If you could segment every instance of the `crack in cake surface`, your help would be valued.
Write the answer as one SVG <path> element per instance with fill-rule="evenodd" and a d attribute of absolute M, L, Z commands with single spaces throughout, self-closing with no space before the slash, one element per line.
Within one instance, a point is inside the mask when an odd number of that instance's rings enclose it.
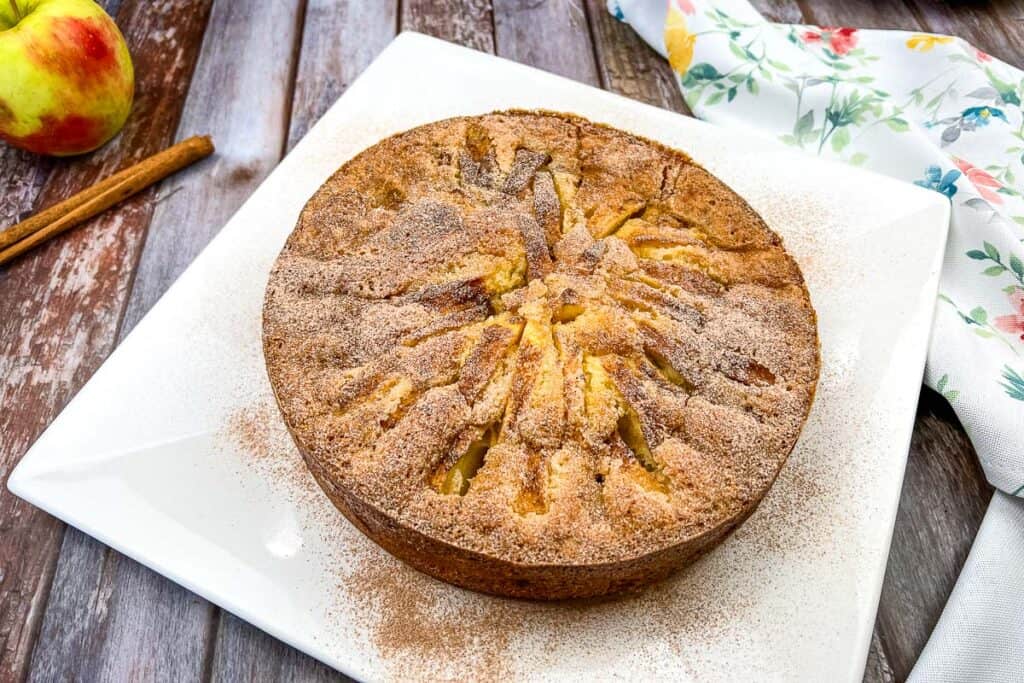
<path fill-rule="evenodd" d="M 465 550 L 520 563 L 604 564 L 641 556 L 717 530 L 753 509 L 793 446 L 810 406 L 818 367 L 815 319 L 798 269 L 777 238 L 737 196 L 679 152 L 580 119 L 550 114 L 512 113 L 439 122 L 388 139 L 350 161 L 309 203 L 274 269 L 265 307 L 265 345 L 272 382 L 286 420 L 315 473 L 355 500 L 338 506 L 366 506 L 406 527 Z M 326 337 L 340 350 L 326 363 L 311 360 L 309 346 Z"/>

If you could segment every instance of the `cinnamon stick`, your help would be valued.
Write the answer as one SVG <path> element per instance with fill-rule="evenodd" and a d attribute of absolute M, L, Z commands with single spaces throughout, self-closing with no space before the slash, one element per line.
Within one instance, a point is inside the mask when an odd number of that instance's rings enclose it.
<path fill-rule="evenodd" d="M 137 167 L 133 166 L 125 169 L 91 186 L 67 199 L 61 201 L 14 225 L 0 233 L 0 250 L 35 232 L 51 223 L 86 202 L 105 192 L 137 172 Z"/>
<path fill-rule="evenodd" d="M 109 177 L 15 225 L 0 233 L 0 264 L 5 263 L 43 242 L 70 229 L 171 174 L 211 154 L 215 150 L 210 136 L 198 136 L 189 138 Z"/>

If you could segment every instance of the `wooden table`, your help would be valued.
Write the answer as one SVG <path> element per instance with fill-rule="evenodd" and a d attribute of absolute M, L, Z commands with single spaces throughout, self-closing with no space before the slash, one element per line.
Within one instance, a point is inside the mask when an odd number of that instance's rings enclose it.
<path fill-rule="evenodd" d="M 0 270 L 0 473 L 4 480 L 32 442 L 274 166 L 399 30 L 416 30 L 548 70 L 674 111 L 686 111 L 667 64 L 603 10 L 603 0 L 247 0 L 102 0 L 126 36 L 135 59 L 137 87 L 136 109 L 119 138 L 95 154 L 71 161 L 46 160 L 0 146 L 0 225 L 7 225 L 191 133 L 213 133 L 219 154 Z M 331 680 L 343 677 L 198 597 L 7 493 L 0 490 L 0 680 Z M 926 388 L 921 396 L 899 512 L 865 681 L 905 679 L 936 621 L 968 551 L 991 494 L 962 428 L 944 401 Z M 1024 35 L 1020 2 L 975 2 L 959 6 L 921 0 L 894 3 L 758 0 L 761 10 L 776 21 L 867 27 L 892 27 L 956 34 L 1010 63 L 1024 64 Z"/>

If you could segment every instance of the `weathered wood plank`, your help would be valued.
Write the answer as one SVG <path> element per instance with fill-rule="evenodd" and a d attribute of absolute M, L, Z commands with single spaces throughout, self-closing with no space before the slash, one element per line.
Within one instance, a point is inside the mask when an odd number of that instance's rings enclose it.
<path fill-rule="evenodd" d="M 490 0 L 404 0 L 401 4 L 402 8 L 400 30 L 413 30 L 481 51 L 494 53 L 493 13 Z"/>
<path fill-rule="evenodd" d="M 841 3 L 833 3 L 826 0 L 801 0 L 800 4 L 802 8 L 806 23 L 827 26 L 850 26 L 858 28 L 895 28 L 911 30 L 920 30 L 920 22 L 907 3 L 901 2 L 876 3 L 871 0 L 851 0 Z"/>
<path fill-rule="evenodd" d="M 397 26 L 397 1 L 364 4 L 356 0 L 312 0 L 306 9 L 294 94 L 291 107 L 292 113 L 287 145 L 290 149 L 394 36 Z M 211 678 L 216 681 L 258 680 L 263 681 L 343 681 L 348 679 L 306 655 L 275 639 L 229 613 L 221 612 L 216 635 L 215 655 L 211 664 Z"/>
<path fill-rule="evenodd" d="M 1021 2 L 996 2 L 989 0 L 968 3 L 943 0 L 908 0 L 926 29 L 932 32 L 958 36 L 998 58 L 1016 66 L 1024 66 L 1024 7 Z"/>
<path fill-rule="evenodd" d="M 604 0 L 589 0 L 586 7 L 594 43 L 595 53 L 602 87 L 613 92 L 650 104 L 681 113 L 690 114 L 682 98 L 674 75 L 666 60 L 651 48 L 627 25 L 617 20 L 608 13 Z"/>
<path fill-rule="evenodd" d="M 215 1 L 177 136 L 180 140 L 191 135 L 212 134 L 217 150 L 213 159 L 184 171 L 165 183 L 149 230 L 122 328 L 122 339 L 158 299 L 277 164 L 285 148 L 296 46 L 301 36 L 301 0 L 276 0 L 270 3 L 253 0 Z"/>
<path fill-rule="evenodd" d="M 221 2 L 213 8 L 176 137 L 211 132 L 218 149 L 215 158 L 174 177 L 158 198 L 119 337 L 123 338 L 278 162 L 285 142 L 292 77 L 293 42 L 299 40 L 299 0 L 266 3 L 256 0 Z M 33 663 L 33 677 L 43 681 L 67 677 L 83 669 L 118 681 L 135 672 L 153 670 L 173 681 L 200 677 L 216 608 L 177 585 L 72 529 L 68 531 L 61 551 L 52 596 Z"/>
<path fill-rule="evenodd" d="M 917 417 L 880 605 L 877 628 L 897 680 L 905 679 L 931 633 L 966 558 L 993 492 L 985 480 L 970 442 L 948 404 L 938 394 L 923 388 Z"/>
<path fill-rule="evenodd" d="M 501 56 L 592 85 L 600 86 L 593 45 L 590 38 L 583 0 L 552 0 L 548 2 L 537 2 L 533 0 L 494 0 L 494 28 L 496 52 Z"/>
<path fill-rule="evenodd" d="M 36 199 L 43 185 L 58 162 L 15 149 L 3 144 L 0 148 L 0 226 L 5 227 L 16 223 L 30 215 Z"/>
<path fill-rule="evenodd" d="M 896 679 L 891 667 L 886 656 L 884 646 L 881 644 L 877 628 L 872 635 L 872 640 L 868 655 L 863 679 L 864 683 L 894 683 Z"/>
<path fill-rule="evenodd" d="M 9 266 L 0 282 L 0 406 L 0 468 L 4 481 L 21 455 L 112 348 L 142 240 L 152 212 L 153 191 L 140 194 L 114 210 L 32 252 Z M 208 13 L 208 2 L 201 0 L 166 0 L 158 3 L 124 0 L 116 17 L 133 52 L 137 73 L 137 97 L 133 115 L 117 139 L 90 157 L 68 164 L 49 179 L 38 200 L 42 206 L 61 199 L 102 177 L 167 145 L 175 131 Z M 0 557 L 4 577 L 0 589 L 0 677 L 23 678 L 46 598 L 63 527 L 58 521 L 11 496 L 4 485 L 0 491 Z"/>
<path fill-rule="evenodd" d="M 208 633 L 214 612 L 213 605 L 69 526 L 66 533 L 40 636 L 33 655 L 29 680 L 43 682 L 65 680 L 107 681 L 143 680 L 162 681 L 187 681 L 200 679 L 209 650 Z"/>
<path fill-rule="evenodd" d="M 801 9 L 796 0 L 753 0 L 751 4 L 769 21 L 780 23 L 803 23 L 805 20 Z"/>
<path fill-rule="evenodd" d="M 352 680 L 228 613 L 222 612 L 215 654 L 211 670 L 211 681 L 230 683 L 237 681 L 279 681 L 283 683 L 298 683 L 339 682 Z"/>
<path fill-rule="evenodd" d="M 372 4 L 354 0 L 310 0 L 306 9 L 305 24 L 298 65 L 287 146 L 290 150 L 394 37 L 398 26 L 397 0 L 378 0 Z"/>

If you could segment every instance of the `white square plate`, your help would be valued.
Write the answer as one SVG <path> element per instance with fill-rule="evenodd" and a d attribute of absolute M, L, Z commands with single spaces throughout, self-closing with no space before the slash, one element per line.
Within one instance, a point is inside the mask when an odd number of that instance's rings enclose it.
<path fill-rule="evenodd" d="M 253 195 L 39 439 L 9 479 L 11 491 L 331 666 L 361 679 L 517 678 L 521 679 L 826 680 L 860 681 L 877 605 L 918 394 L 948 220 L 948 202 L 940 195 L 847 167 L 805 157 L 754 135 L 714 127 L 516 64 L 414 34 L 403 34 L 373 63 Z M 823 365 L 816 401 L 799 443 L 762 506 L 738 532 L 691 568 L 638 596 L 595 604 L 538 604 L 485 597 L 442 584 L 404 567 L 352 528 L 317 489 L 275 412 L 260 345 L 262 297 L 269 269 L 307 199 L 342 162 L 385 136 L 435 119 L 516 107 L 574 112 L 681 148 L 741 193 L 782 237 L 804 271 L 819 317 Z"/>

